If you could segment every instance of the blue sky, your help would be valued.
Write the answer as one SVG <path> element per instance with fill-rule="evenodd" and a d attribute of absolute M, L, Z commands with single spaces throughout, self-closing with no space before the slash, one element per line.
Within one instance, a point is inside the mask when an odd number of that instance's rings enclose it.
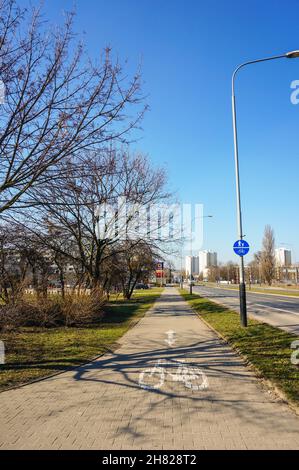
<path fill-rule="evenodd" d="M 74 26 L 79 33 L 85 31 L 85 40 L 91 55 L 97 55 L 102 48 L 109 44 L 122 60 L 128 59 L 128 66 L 131 71 L 142 61 L 143 87 L 150 109 L 143 122 L 143 131 L 136 147 L 149 155 L 154 163 L 162 165 L 167 169 L 171 188 L 176 190 L 181 201 L 187 203 L 203 203 L 205 214 L 213 214 L 213 219 L 207 219 L 204 229 L 204 248 L 217 251 L 221 260 L 237 259 L 231 248 L 237 233 L 236 220 L 230 79 L 234 67 L 244 61 L 282 53 L 299 48 L 299 1 L 263 1 L 139 0 L 76 0 L 78 15 Z M 299 261 L 298 183 L 299 169 L 298 126 L 299 122 L 299 106 L 290 104 L 291 82 L 299 79 L 299 60 L 282 60 L 249 66 L 240 73 L 237 84 L 237 96 L 244 232 L 253 252 L 260 248 L 265 224 L 270 224 L 274 229 L 278 246 L 282 242 L 292 245 Z M 73 0 L 44 0 L 44 10 L 51 20 L 60 21 L 62 8 L 71 9 Z"/>

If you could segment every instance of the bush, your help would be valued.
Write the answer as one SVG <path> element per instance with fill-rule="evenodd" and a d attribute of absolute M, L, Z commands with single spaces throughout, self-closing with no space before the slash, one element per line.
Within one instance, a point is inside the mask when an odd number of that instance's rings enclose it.
<path fill-rule="evenodd" d="M 63 311 L 64 324 L 67 326 L 77 326 L 84 325 L 92 323 L 96 323 L 100 321 L 103 316 L 103 312 L 102 308 L 105 302 L 103 294 L 100 290 L 96 290 L 88 294 L 82 293 L 84 294 L 76 295 L 67 294 L 63 302 L 62 313 Z"/>
<path fill-rule="evenodd" d="M 33 296 L 25 296 L 16 303 L 1 306 L 0 311 L 0 329 L 12 329 L 22 327 L 36 326 L 49 328 L 60 326 L 77 326 L 95 323 L 101 320 L 103 313 L 104 298 L 101 291 L 95 291 L 90 294 L 67 294 L 64 299 L 60 295 L 44 298 Z"/>

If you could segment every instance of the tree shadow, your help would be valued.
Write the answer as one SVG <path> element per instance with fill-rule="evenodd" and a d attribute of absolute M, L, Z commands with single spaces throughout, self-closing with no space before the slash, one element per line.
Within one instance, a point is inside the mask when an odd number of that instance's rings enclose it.
<path fill-rule="evenodd" d="M 207 340 L 195 342 L 187 347 L 164 348 L 158 347 L 155 341 L 148 342 L 149 349 L 127 353 L 116 352 L 95 362 L 78 368 L 72 377 L 77 381 L 86 383 L 90 382 L 104 385 L 107 392 L 107 405 L 109 401 L 109 386 L 113 389 L 117 386 L 123 388 L 123 394 L 134 397 L 136 411 L 125 426 L 118 428 L 116 435 L 120 436 L 124 432 L 136 438 L 146 434 L 146 429 L 143 434 L 138 424 L 145 421 L 149 423 L 153 420 L 155 427 L 167 427 L 166 421 L 160 416 L 159 411 L 153 415 L 154 410 L 162 410 L 169 405 L 178 404 L 181 414 L 182 425 L 188 422 L 194 412 L 201 418 L 202 425 L 210 423 L 206 413 L 200 414 L 205 408 L 213 406 L 213 414 L 219 414 L 219 419 L 228 413 L 231 417 L 245 421 L 246 425 L 253 424 L 269 430 L 269 426 L 278 426 L 278 416 L 272 414 L 273 408 L 266 406 L 271 402 L 251 372 L 244 367 L 244 362 L 228 347 L 217 338 Z M 209 386 L 207 390 L 193 391 L 185 387 L 183 383 L 172 383 L 170 379 L 163 388 L 155 389 L 141 389 L 138 380 L 140 372 L 153 366 L 160 360 L 166 372 L 173 370 L 178 361 L 185 360 L 185 364 L 198 368 L 205 373 L 209 381 Z M 139 348 L 139 343 L 137 339 L 130 344 L 130 349 Z M 219 390 L 219 380 L 227 390 Z M 260 395 L 256 394 L 256 387 L 259 387 Z M 288 423 L 290 432 L 293 424 Z"/>

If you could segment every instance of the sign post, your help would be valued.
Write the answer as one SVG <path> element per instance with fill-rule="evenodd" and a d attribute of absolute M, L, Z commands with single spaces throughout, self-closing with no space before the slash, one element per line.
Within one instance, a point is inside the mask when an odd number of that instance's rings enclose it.
<path fill-rule="evenodd" d="M 241 258 L 241 263 L 240 276 L 243 275 L 240 278 L 239 285 L 240 307 L 241 324 L 245 327 L 247 326 L 247 316 L 246 293 L 246 286 L 244 272 L 244 262 L 243 258 L 249 251 L 249 246 L 248 242 L 243 239 L 235 241 L 233 248 L 234 252 Z"/>
<path fill-rule="evenodd" d="M 160 278 L 160 282 L 162 288 L 163 285 L 164 271 L 164 263 L 162 262 L 157 262 L 156 265 L 156 282 L 158 285 L 157 279 Z"/>

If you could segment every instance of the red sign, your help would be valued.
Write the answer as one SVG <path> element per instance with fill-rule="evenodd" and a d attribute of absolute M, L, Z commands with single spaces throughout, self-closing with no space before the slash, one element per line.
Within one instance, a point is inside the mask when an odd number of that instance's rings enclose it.
<path fill-rule="evenodd" d="M 156 262 L 156 278 L 162 278 L 164 277 L 164 273 L 163 269 L 164 267 L 164 263 L 162 262 Z"/>
<path fill-rule="evenodd" d="M 159 278 L 163 278 L 164 276 L 164 271 L 162 270 L 156 270 L 156 277 Z"/>

